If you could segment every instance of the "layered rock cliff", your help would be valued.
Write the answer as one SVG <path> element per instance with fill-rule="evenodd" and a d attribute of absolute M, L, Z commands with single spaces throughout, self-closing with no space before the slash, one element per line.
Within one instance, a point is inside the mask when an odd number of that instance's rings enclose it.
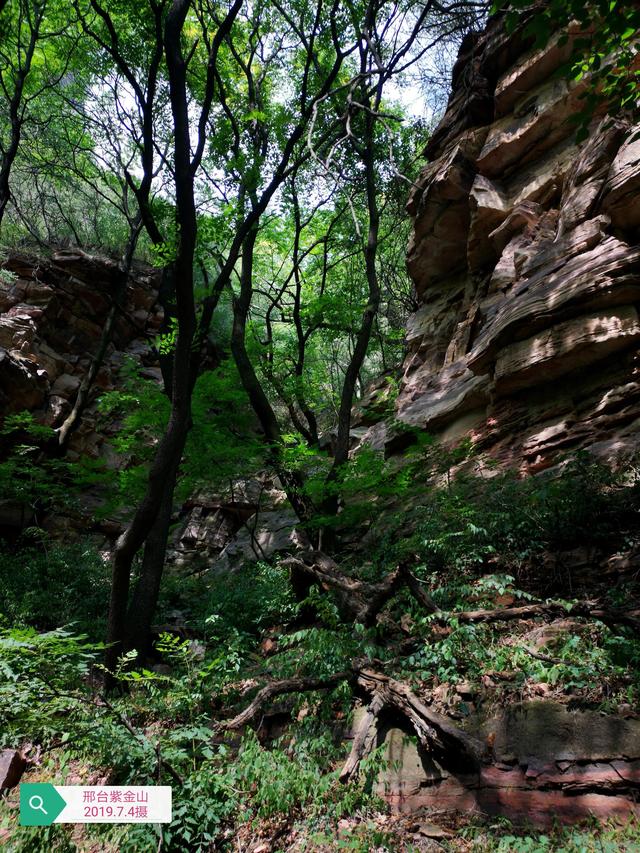
<path fill-rule="evenodd" d="M 74 405 L 81 384 L 95 358 L 119 276 L 117 260 L 76 249 L 59 249 L 47 257 L 14 250 L 0 265 L 0 429 L 7 415 L 29 411 L 37 422 L 58 429 Z M 247 553 L 251 559 L 288 549 L 295 540 L 295 514 L 282 508 L 285 497 L 268 475 L 232 483 L 223 494 L 200 493 L 190 496 L 175 519 L 181 522 L 172 539 L 169 562 L 210 565 L 229 544 L 223 560 L 234 564 Z M 130 461 L 115 451 L 111 441 L 121 425 L 117 416 L 101 416 L 98 400 L 106 392 L 123 387 L 122 367 L 129 358 L 137 365 L 138 375 L 162 385 L 156 342 L 163 315 L 158 300 L 159 272 L 143 263 L 135 263 L 129 277 L 121 310 L 116 317 L 113 333 L 77 427 L 70 435 L 65 457 L 73 461 L 82 456 L 104 461 L 111 468 L 126 468 Z M 49 530 L 65 537 L 92 532 L 108 537 L 103 546 L 107 549 L 122 530 L 126 513 L 94 523 L 95 508 L 101 500 L 98 488 L 88 491 L 70 519 L 55 512 L 43 520 Z M 14 538 L 32 522 L 32 515 L 0 493 L 0 537 Z M 0 465 L 4 457 L 0 438 Z"/>
<path fill-rule="evenodd" d="M 3 415 L 28 410 L 39 420 L 53 427 L 58 427 L 73 405 L 79 387 L 97 351 L 118 275 L 118 263 L 102 256 L 94 256 L 79 250 L 59 250 L 49 258 L 13 252 L 2 266 L 0 281 L 0 411 Z M 150 337 L 160 326 L 161 314 L 156 305 L 158 281 L 155 270 L 139 264 L 130 276 L 122 311 L 116 319 L 112 338 L 96 380 L 96 388 L 103 391 L 114 388 L 118 369 L 127 355 L 137 358 L 150 369 L 157 370 L 157 357 L 153 355 Z M 100 437 L 93 431 L 94 446 L 80 439 L 95 427 L 95 409 L 91 404 L 71 442 L 72 451 L 95 455 Z"/>
<path fill-rule="evenodd" d="M 391 455 L 401 452 L 413 436 L 407 425 L 433 434 L 446 444 L 471 438 L 479 466 L 488 461 L 534 473 L 555 465 L 569 452 L 587 448 L 612 463 L 637 451 L 640 428 L 639 319 L 640 289 L 640 140 L 626 117 L 596 116 L 583 143 L 576 142 L 576 116 L 586 83 L 570 84 L 555 73 L 568 58 L 571 43 L 561 47 L 556 39 L 543 50 L 535 50 L 523 35 L 524 27 L 508 35 L 498 15 L 484 31 L 466 38 L 454 67 L 449 108 L 425 150 L 427 161 L 407 203 L 414 224 L 406 261 L 420 302 L 407 327 L 407 349 L 393 421 L 378 421 L 363 438 Z M 594 814 L 603 819 L 637 812 L 640 769 L 637 753 L 638 721 L 566 709 L 548 702 L 527 702 L 490 722 L 494 760 L 490 768 L 470 774 L 423 755 L 393 723 L 384 736 L 388 756 L 398 769 L 379 780 L 379 789 L 397 809 L 410 811 L 424 807 L 499 814 L 548 826 L 555 816 L 569 822 Z"/>
<path fill-rule="evenodd" d="M 414 223 L 407 262 L 421 306 L 408 322 L 406 357 L 396 411 L 397 420 L 453 441 L 470 434 L 479 453 L 532 472 L 553 465 L 566 451 L 589 447 L 610 458 L 635 446 L 640 428 L 640 385 L 638 369 L 640 278 L 640 145 L 625 118 L 596 117 L 586 141 L 577 145 L 575 117 L 585 83 L 570 84 L 555 73 L 571 49 L 554 41 L 542 51 L 530 48 L 520 31 L 507 36 L 498 16 L 480 33 L 467 37 L 453 71 L 452 92 L 446 114 L 426 147 L 427 162 L 407 203 Z M 385 438 L 388 452 L 400 449 L 406 438 L 391 428 Z"/>

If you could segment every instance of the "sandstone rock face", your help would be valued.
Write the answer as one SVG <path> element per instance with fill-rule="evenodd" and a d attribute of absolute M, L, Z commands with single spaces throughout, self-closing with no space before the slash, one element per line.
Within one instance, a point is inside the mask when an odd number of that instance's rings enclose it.
<path fill-rule="evenodd" d="M 117 262 L 109 258 L 88 254 L 80 250 L 63 250 L 46 257 L 11 253 L 0 269 L 0 425 L 7 415 L 27 411 L 39 422 L 53 428 L 59 427 L 72 409 L 80 386 L 98 349 L 118 275 Z M 80 422 L 70 438 L 67 454 L 73 461 L 82 455 L 102 459 L 113 468 L 127 463 L 116 457 L 108 443 L 109 433 L 117 431 L 117 424 L 103 424 L 97 406 L 99 395 L 118 386 L 120 369 L 126 356 L 134 358 L 142 368 L 152 369 L 158 360 L 150 342 L 161 321 L 161 309 L 157 308 L 158 272 L 150 267 L 135 264 L 129 279 L 122 316 L 116 320 L 112 337 Z M 10 537 L 31 523 L 31 514 L 0 499 L 0 530 Z M 74 530 L 84 530 L 92 524 L 96 496 L 87 494 L 80 517 L 74 520 Z M 56 519 L 52 516 L 45 523 L 49 531 L 68 536 L 70 519 Z M 101 530 L 109 536 L 118 535 L 119 528 L 110 531 Z"/>
<path fill-rule="evenodd" d="M 77 251 L 66 250 L 55 253 L 48 259 L 15 253 L 9 256 L 0 277 L 0 415 L 27 410 L 52 427 L 59 426 L 75 400 L 78 388 L 99 345 L 102 329 L 109 309 L 117 275 L 117 263 L 111 259 Z M 96 384 L 97 391 L 113 387 L 113 378 L 124 352 L 134 354 L 142 360 L 152 358 L 146 333 L 159 325 L 161 315 L 154 310 L 157 294 L 157 273 L 149 268 L 140 267 L 133 270 L 126 293 L 125 311 L 133 320 L 117 320 L 112 341 Z M 96 452 L 95 446 L 83 441 L 81 427 L 70 441 L 71 452 Z M 91 419 L 91 405 L 86 418 Z"/>
<path fill-rule="evenodd" d="M 453 89 L 446 115 L 425 150 L 429 160 L 408 200 L 408 211 L 415 221 L 407 261 L 421 305 L 408 324 L 406 361 L 395 413 L 398 420 L 453 441 L 470 434 L 480 453 L 530 472 L 554 465 L 566 451 L 589 447 L 626 452 L 635 447 L 640 429 L 638 362 L 640 280 L 640 144 L 625 117 L 594 119 L 587 141 L 575 143 L 575 125 L 568 120 L 578 109 L 584 84 L 570 85 L 554 74 L 570 49 L 554 40 L 544 51 L 529 48 L 522 29 L 507 36 L 497 15 L 483 33 L 466 39 L 453 72 Z M 391 429 L 385 439 L 387 454 L 401 450 L 403 444 Z"/>
<path fill-rule="evenodd" d="M 6 261 L 0 281 L 0 416 L 27 410 L 52 427 L 59 426 L 75 400 L 77 391 L 98 346 L 117 274 L 117 263 L 111 259 L 87 254 L 79 250 L 55 252 L 48 260 L 14 253 Z M 96 384 L 97 391 L 113 387 L 113 375 L 124 353 L 134 354 L 142 359 L 152 356 L 146 335 L 160 324 L 160 314 L 154 310 L 157 294 L 157 274 L 153 269 L 140 267 L 131 273 L 122 317 L 116 324 L 114 335 Z M 83 452 L 75 435 L 70 445 L 74 452 Z"/>
<path fill-rule="evenodd" d="M 423 754 L 412 739 L 392 721 L 380 733 L 390 765 L 378 778 L 376 789 L 398 811 L 412 811 L 423 807 L 502 815 L 514 821 L 532 823 L 540 827 L 551 827 L 556 819 L 572 822 L 594 816 L 603 820 L 640 814 L 637 798 L 640 787 L 640 722 L 636 719 L 627 720 L 587 711 L 571 711 L 555 702 L 526 702 L 486 721 L 471 717 L 467 723 L 478 735 L 494 737 L 494 762 L 471 773 L 468 768 L 449 766 L 438 756 Z"/>

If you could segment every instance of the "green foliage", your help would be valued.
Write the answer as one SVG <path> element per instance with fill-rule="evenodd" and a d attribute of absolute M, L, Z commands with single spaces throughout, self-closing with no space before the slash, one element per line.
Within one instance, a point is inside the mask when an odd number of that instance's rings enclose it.
<path fill-rule="evenodd" d="M 212 615 L 216 620 L 216 629 L 221 636 L 232 630 L 255 634 L 261 629 L 267 628 L 282 621 L 289 621 L 297 611 L 290 585 L 288 571 L 277 565 L 261 561 L 254 564 L 242 566 L 231 575 L 222 574 L 213 577 L 207 585 L 207 591 L 199 605 L 207 616 L 210 626 Z"/>
<path fill-rule="evenodd" d="M 540 651 L 542 658 L 533 656 L 527 641 L 519 642 L 517 636 L 505 634 L 504 627 L 497 625 L 469 624 L 460 623 L 453 611 L 449 617 L 444 635 L 435 637 L 429 633 L 430 617 L 416 618 L 417 632 L 425 631 L 427 638 L 424 644 L 408 657 L 403 667 L 406 677 L 428 682 L 435 676 L 437 682 L 455 684 L 463 679 L 477 684 L 485 673 L 508 673 L 511 679 L 503 684 L 503 691 L 520 691 L 526 682 L 550 685 L 566 694 L 583 693 L 588 699 L 594 684 L 606 684 L 609 697 L 606 703 L 599 698 L 600 708 L 613 708 L 619 702 L 636 702 L 640 694 L 640 650 L 632 635 L 615 633 L 600 623 L 579 625 L 576 629 L 560 636 Z"/>
<path fill-rule="evenodd" d="M 421 504 L 414 534 L 406 545 L 407 549 L 416 549 L 424 560 L 427 569 L 438 571 L 448 568 L 463 574 L 478 571 L 493 562 L 516 574 L 523 565 L 544 551 L 568 550 L 579 545 L 604 546 L 626 528 L 630 537 L 637 533 L 637 507 L 640 500 L 640 484 L 636 481 L 629 482 L 628 468 L 614 469 L 599 463 L 587 454 L 579 454 L 567 461 L 561 472 L 546 472 L 536 477 L 520 478 L 514 472 L 498 473 L 488 478 L 462 474 L 450 481 L 448 487 L 433 490 L 426 501 Z"/>
<path fill-rule="evenodd" d="M 148 670 L 123 670 L 119 677 L 129 685 L 129 695 L 104 701 L 94 693 L 89 674 L 102 649 L 62 629 L 44 634 L 14 630 L 0 632 L 0 716 L 0 748 L 36 738 L 49 752 L 41 772 L 63 782 L 69 758 L 93 769 L 109 768 L 113 784 L 173 784 L 174 799 L 173 822 L 161 828 L 166 849 L 210 850 L 212 844 L 223 844 L 231 826 L 267 817 L 303 814 L 310 820 L 334 821 L 344 814 L 372 806 L 376 802 L 358 785 L 340 785 L 330 765 L 342 754 L 342 747 L 320 720 L 310 717 L 301 720 L 283 742 L 262 746 L 252 732 L 247 732 L 239 746 L 213 742 L 210 698 L 228 687 L 229 670 L 220 667 L 220 655 L 229 655 L 227 631 L 208 639 L 204 659 L 188 643 L 170 635 L 161 636 L 158 646 L 173 673 L 161 676 Z M 146 849 L 155 830 L 147 825 L 87 828 L 90 837 L 121 850 Z M 6 816 L 2 824 L 16 841 L 29 837 Z M 374 773 L 381 762 L 379 753 L 369 759 L 365 772 Z M 180 786 L 164 771 L 168 764 L 185 780 Z"/>
<path fill-rule="evenodd" d="M 65 624 L 75 623 L 79 629 L 98 639 L 104 631 L 109 591 L 110 568 L 90 541 L 65 544 L 48 541 L 45 537 L 40 544 L 16 546 L 12 548 L 0 545 L 0 613 L 14 626 L 32 626 L 42 630 L 50 630 Z"/>
<path fill-rule="evenodd" d="M 525 34 L 535 37 L 535 48 L 544 48 L 555 33 L 562 31 L 558 44 L 563 47 L 572 37 L 570 61 L 558 72 L 576 82 L 588 78 L 588 88 L 581 96 L 584 106 L 575 119 L 579 123 L 578 142 L 588 137 L 588 126 L 596 111 L 604 105 L 609 115 L 618 116 L 626 112 L 637 114 L 637 96 L 640 74 L 635 62 L 640 31 L 640 10 L 636 4 L 613 0 L 552 0 L 535 10 L 525 28 Z M 522 11 L 531 9 L 530 0 L 512 0 L 506 15 L 507 27 L 513 29 L 519 24 Z M 578 34 L 570 37 L 567 31 L 573 21 L 578 23 Z M 493 11 L 497 11 L 503 4 L 494 1 Z"/>
<path fill-rule="evenodd" d="M 203 373 L 196 382 L 192 403 L 193 426 L 189 434 L 176 490 L 176 501 L 182 501 L 202 487 L 228 491 L 230 481 L 258 468 L 265 454 L 265 448 L 254 433 L 254 425 L 245 396 L 233 367 L 227 363 L 223 369 Z M 132 359 L 125 362 L 121 370 L 122 388 L 103 394 L 99 401 L 99 410 L 105 419 L 118 419 L 118 429 L 104 436 L 125 465 L 114 471 L 101 462 L 83 459 L 73 468 L 76 487 L 102 486 L 105 501 L 98 514 L 109 515 L 123 506 L 131 506 L 141 498 L 146 487 L 148 467 L 164 430 L 170 412 L 170 402 L 157 381 L 140 376 L 138 364 Z"/>
<path fill-rule="evenodd" d="M 617 853 L 621 850 L 637 853 L 640 849 L 640 827 L 637 820 L 632 818 L 629 822 L 623 824 L 613 821 L 600 825 L 595 819 L 586 822 L 580 826 L 563 826 L 557 823 L 546 833 L 532 834 L 523 830 L 519 832 L 506 821 L 495 821 L 488 825 L 470 825 L 461 829 L 459 833 L 473 853 L 531 853 L 543 853 L 548 850 L 557 853 Z M 446 851 L 456 849 L 452 843 L 444 843 Z"/>
<path fill-rule="evenodd" d="M 38 742 L 44 746 L 67 743 L 73 731 L 76 737 L 79 731 L 87 735 L 85 714 L 69 691 L 85 680 L 100 651 L 100 646 L 86 642 L 86 637 L 61 628 L 40 634 L 32 628 L 0 630 L 0 728 L 2 746 L 18 746 L 24 741 Z"/>
<path fill-rule="evenodd" d="M 0 440 L 4 446 L 4 458 L 0 467 L 0 493 L 3 499 L 14 506 L 22 515 L 21 529 L 39 522 L 42 516 L 54 506 L 58 509 L 73 507 L 74 493 L 69 489 L 73 468 L 67 460 L 55 458 L 45 454 L 42 449 L 55 435 L 52 429 L 37 422 L 31 413 L 24 411 L 6 416 L 0 430 Z"/>

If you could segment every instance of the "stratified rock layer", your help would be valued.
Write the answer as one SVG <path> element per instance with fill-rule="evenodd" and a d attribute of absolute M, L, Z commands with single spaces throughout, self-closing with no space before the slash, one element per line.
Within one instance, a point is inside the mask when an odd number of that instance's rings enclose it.
<path fill-rule="evenodd" d="M 491 735 L 492 762 L 473 771 L 468 768 L 449 766 L 440 757 L 422 754 L 412 739 L 392 721 L 380 734 L 387 747 L 388 768 L 378 778 L 377 789 L 398 811 L 411 811 L 421 808 L 449 809 L 506 816 L 513 820 L 548 827 L 558 820 L 572 822 L 593 816 L 603 820 L 640 813 L 637 799 L 640 792 L 640 724 L 638 720 L 602 715 L 592 711 L 570 711 L 564 706 L 550 701 L 524 702 L 484 721 L 469 718 L 470 726 L 481 736 Z"/>
<path fill-rule="evenodd" d="M 46 258 L 16 253 L 11 254 L 0 271 L 0 416 L 28 410 L 38 419 L 53 427 L 59 426 L 71 409 L 79 387 L 99 347 L 103 327 L 110 308 L 118 275 L 117 262 L 106 257 L 90 255 L 80 250 L 61 250 Z M 122 311 L 116 319 L 112 338 L 96 380 L 96 392 L 112 389 L 116 381 L 115 376 L 127 355 L 149 365 L 158 363 L 150 343 L 150 335 L 159 328 L 162 316 L 156 304 L 158 281 L 157 271 L 141 265 L 130 276 Z M 96 419 L 95 407 L 90 405 L 71 441 L 72 452 L 96 456 L 99 437 L 93 430 Z M 93 444 L 81 438 L 89 433 L 93 434 Z"/>
<path fill-rule="evenodd" d="M 0 427 L 8 415 L 30 412 L 37 422 L 59 428 L 74 406 L 80 386 L 99 350 L 102 333 L 112 302 L 119 276 L 117 261 L 77 249 L 56 250 L 49 256 L 34 256 L 25 252 L 11 252 L 0 266 Z M 82 414 L 68 444 L 67 459 L 76 460 L 82 456 L 102 460 L 112 468 L 125 466 L 128 460 L 117 455 L 108 441 L 119 427 L 114 418 L 106 423 L 97 403 L 101 395 L 122 385 L 121 369 L 128 358 L 133 359 L 144 375 L 160 382 L 160 372 L 153 342 L 161 323 L 163 313 L 157 304 L 158 270 L 136 262 L 129 278 L 121 310 L 116 317 L 111 337 Z M 98 493 L 87 493 L 73 518 L 51 514 L 44 523 L 50 532 L 63 537 L 90 528 L 96 505 L 100 500 Z M 14 539 L 32 520 L 21 504 L 15 504 L 0 494 L 0 535 Z M 120 524 L 103 519 L 98 526 L 100 532 L 110 537 L 120 532 Z M 0 448 L 0 464 L 6 449 Z"/>
<path fill-rule="evenodd" d="M 640 385 L 638 374 L 640 276 L 640 143 L 626 119 L 595 118 L 587 141 L 576 144 L 576 125 L 569 119 L 578 111 L 585 83 L 570 85 L 554 73 L 571 50 L 555 41 L 542 51 L 528 48 L 521 31 L 507 36 L 497 16 L 482 34 L 467 38 L 455 67 L 449 109 L 425 151 L 429 160 L 407 205 L 415 222 L 407 262 L 421 305 L 408 324 L 408 348 L 396 410 L 398 420 L 453 441 L 470 434 L 481 453 L 531 472 L 551 466 L 567 451 L 585 447 L 602 450 L 609 458 L 634 449 L 640 427 Z M 386 439 L 388 453 L 402 447 L 407 434 L 389 432 Z"/>

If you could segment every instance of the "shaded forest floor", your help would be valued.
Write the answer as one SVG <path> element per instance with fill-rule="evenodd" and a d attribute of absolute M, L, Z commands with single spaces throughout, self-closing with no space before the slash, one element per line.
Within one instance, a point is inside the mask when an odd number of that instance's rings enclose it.
<path fill-rule="evenodd" d="M 6 614 L 0 639 L 2 746 L 20 748 L 28 758 L 27 780 L 82 784 L 171 784 L 174 789 L 174 821 L 159 834 L 154 826 L 17 827 L 16 790 L 1 803 L 0 831 L 6 850 L 228 850 L 233 851 L 396 850 L 640 850 L 640 826 L 595 823 L 584 828 L 552 827 L 543 832 L 501 819 L 426 810 L 394 815 L 385 802 L 385 774 L 394 774 L 383 743 L 357 756 L 355 773 L 344 775 L 356 717 L 367 704 L 366 679 L 372 671 L 398 684 L 438 719 L 446 719 L 458 734 L 446 743 L 454 753 L 474 731 L 474 723 L 532 698 L 634 721 L 640 717 L 640 653 L 636 622 L 640 605 L 638 553 L 640 490 L 632 460 L 612 470 L 584 455 L 568 461 L 562 470 L 524 480 L 510 473 L 486 477 L 447 469 L 439 487 L 425 485 L 421 472 L 434 466 L 433 450 L 422 448 L 404 468 L 371 459 L 356 472 L 336 531 L 342 544 L 320 577 L 317 554 L 300 556 L 317 580 L 303 606 L 293 599 L 287 559 L 247 563 L 227 574 L 173 568 L 165 582 L 154 656 L 141 664 L 132 654 L 118 673 L 122 691 L 108 698 L 102 691 L 101 645 L 109 568 L 91 543 L 19 542 L 3 550 L 0 572 L 1 610 Z M 352 604 L 407 564 L 415 584 L 394 585 L 371 620 Z M 347 578 L 358 586 L 346 599 L 340 584 Z M 262 688 L 284 683 L 287 689 L 263 696 Z"/>

